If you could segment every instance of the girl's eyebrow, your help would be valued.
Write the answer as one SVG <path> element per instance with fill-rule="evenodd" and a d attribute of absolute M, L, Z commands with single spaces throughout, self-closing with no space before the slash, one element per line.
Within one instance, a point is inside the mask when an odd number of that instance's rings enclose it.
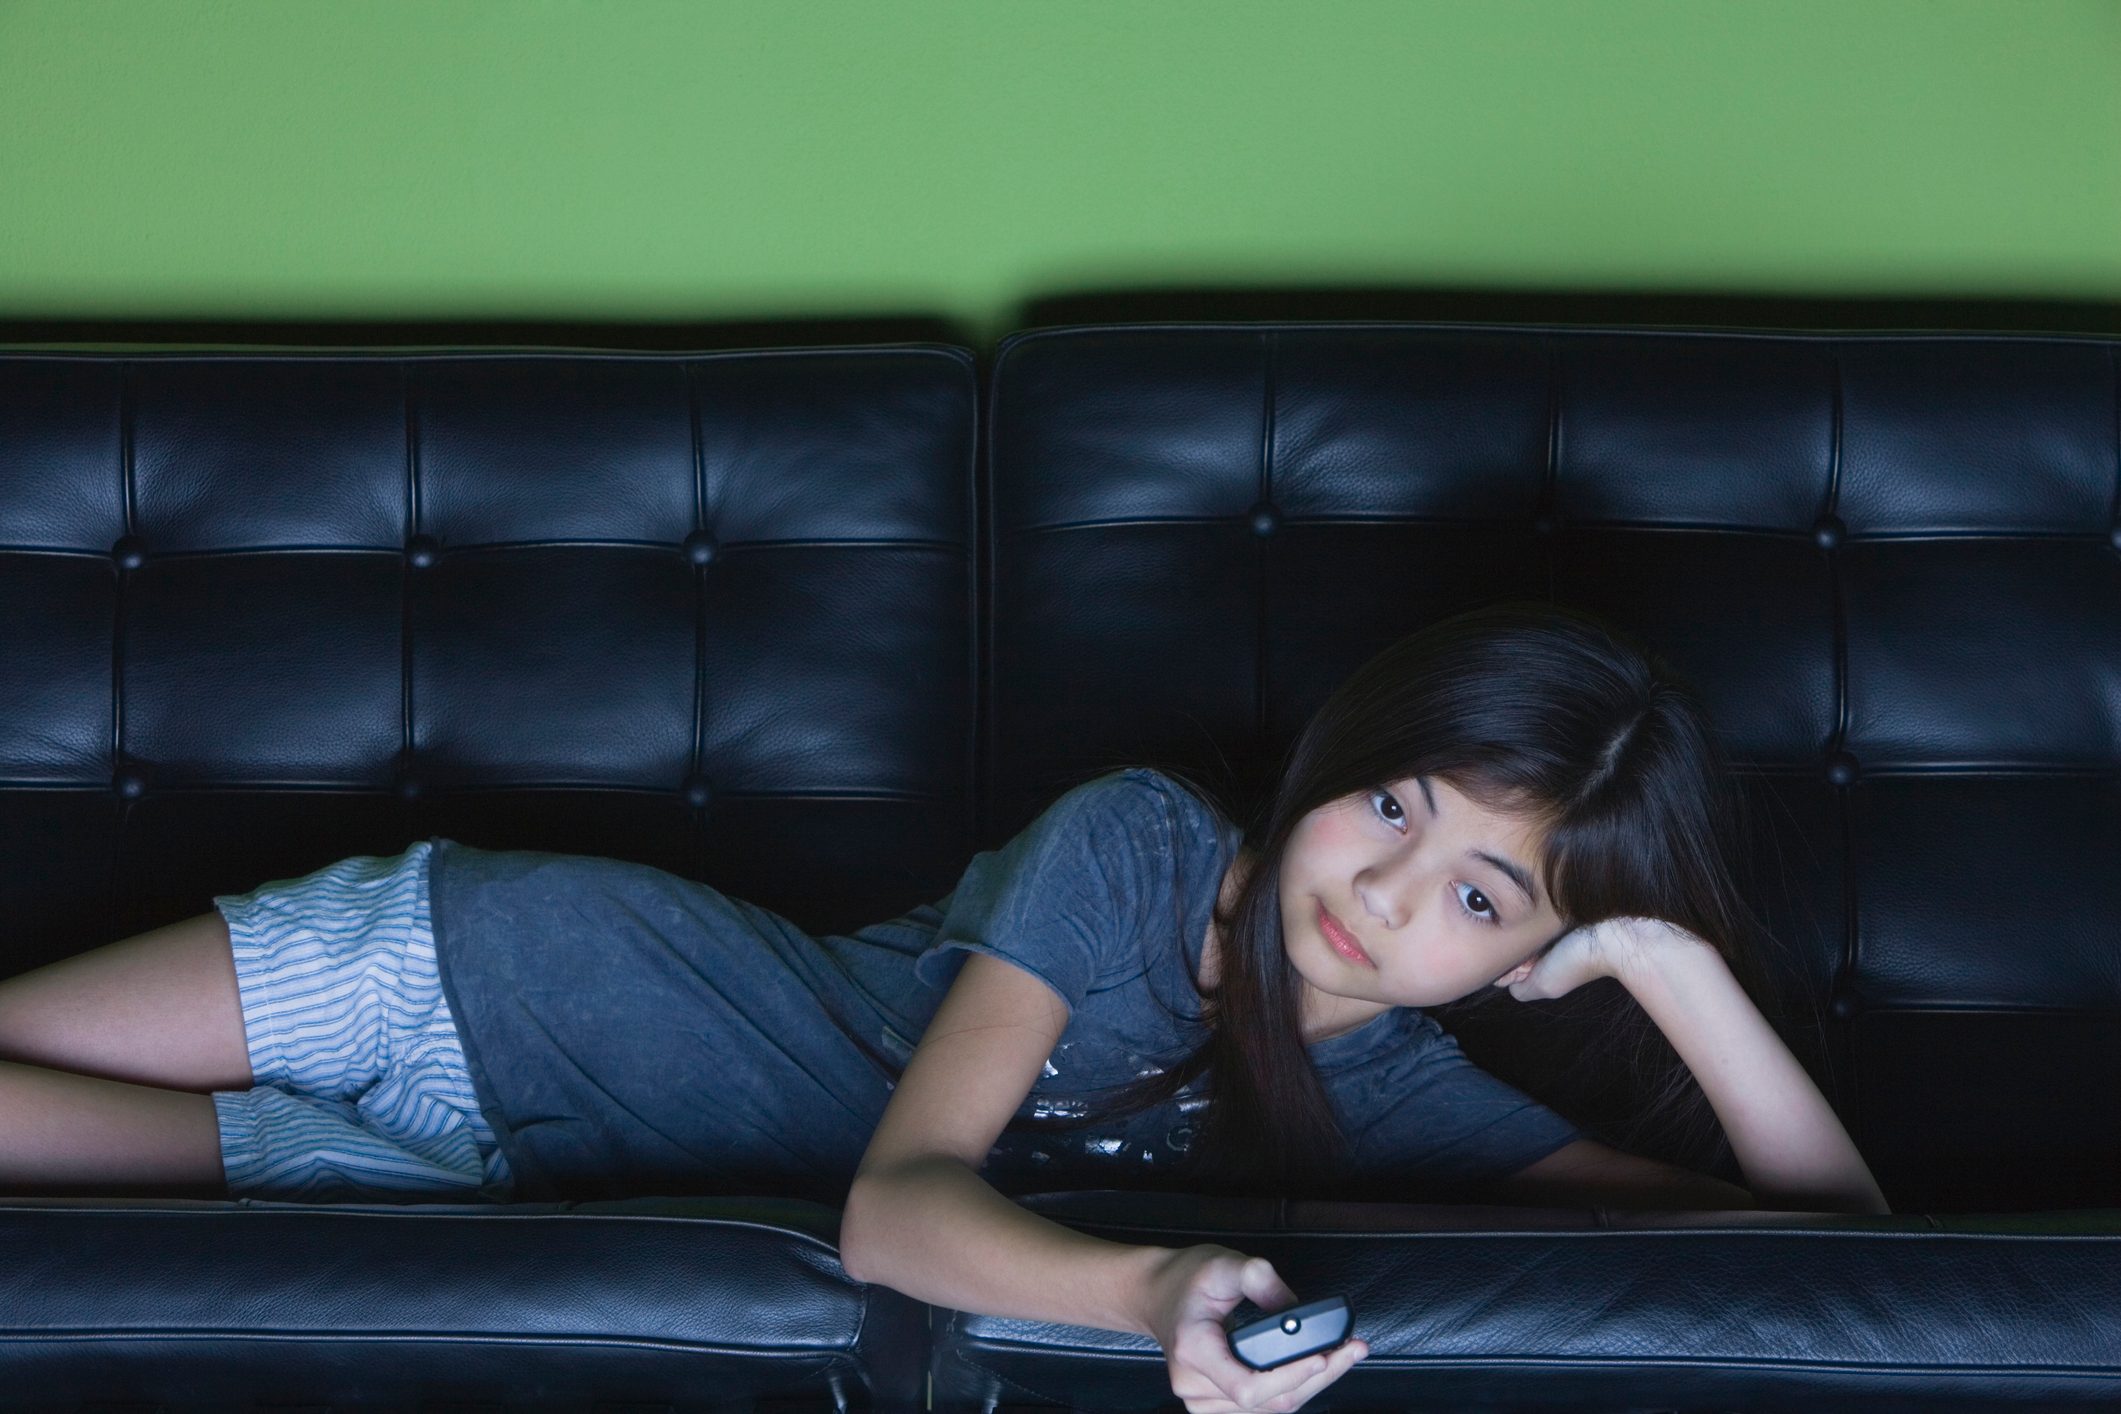
<path fill-rule="evenodd" d="M 1537 907 L 1537 898 L 1528 872 L 1512 861 L 1482 850 L 1468 850 L 1468 855 L 1485 861 L 1500 871 L 1523 892 L 1528 902 Z M 1425 777 L 1416 776 L 1415 780 L 1426 800 L 1432 816 L 1439 816 L 1431 789 Z"/>

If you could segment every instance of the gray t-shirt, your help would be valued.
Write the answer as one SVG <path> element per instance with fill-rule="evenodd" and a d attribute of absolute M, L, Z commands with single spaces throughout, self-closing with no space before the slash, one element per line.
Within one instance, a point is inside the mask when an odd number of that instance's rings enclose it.
<path fill-rule="evenodd" d="M 1111 771 L 1065 793 L 1003 847 L 975 855 L 949 896 L 847 935 L 810 936 L 778 914 L 649 866 L 588 856 L 476 849 L 437 837 L 430 886 L 440 970 L 483 1110 L 514 1170 L 518 1201 L 703 1192 L 773 1192 L 840 1203 L 899 1073 L 969 952 L 990 953 L 1045 981 L 1069 1008 L 1069 1022 L 1018 1116 L 1085 1114 L 1110 1088 L 1179 1061 L 1203 1038 L 1197 978 L 1212 905 L 1240 841 L 1238 829 L 1161 772 Z M 1350 1142 L 1348 1179 L 1367 1196 L 1453 1202 L 1582 1135 L 1563 1117 L 1472 1064 L 1436 1022 L 1419 1008 L 1399 1008 L 1308 1049 Z M 1059 1134 L 1004 1130 L 982 1173 L 1001 1192 L 1166 1186 L 1207 1100 L 1200 1079 L 1171 1101 L 1129 1117 Z"/>

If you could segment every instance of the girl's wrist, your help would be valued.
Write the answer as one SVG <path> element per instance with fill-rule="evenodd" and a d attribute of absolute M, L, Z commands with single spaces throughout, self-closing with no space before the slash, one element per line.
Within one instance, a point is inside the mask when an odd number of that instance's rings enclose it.
<path fill-rule="evenodd" d="M 1116 1265 L 1126 1273 L 1122 1278 L 1123 1305 L 1132 1322 L 1129 1330 L 1159 1340 L 1158 1315 L 1162 1300 L 1161 1281 L 1171 1262 L 1182 1249 L 1157 1245 L 1129 1245 L 1131 1250 L 1116 1258 Z"/>
<path fill-rule="evenodd" d="M 1613 976 L 1633 993 L 1639 985 L 1672 983 L 1678 974 L 1695 972 L 1704 967 L 1725 968 L 1724 958 L 1710 944 L 1688 932 L 1654 920 L 1641 920 L 1611 941 L 1608 955 Z"/>

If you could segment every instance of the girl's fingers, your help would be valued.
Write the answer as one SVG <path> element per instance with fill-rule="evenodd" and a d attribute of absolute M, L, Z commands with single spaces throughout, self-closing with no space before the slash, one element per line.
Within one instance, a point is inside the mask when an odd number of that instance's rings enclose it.
<path fill-rule="evenodd" d="M 1369 1347 L 1363 1342 L 1351 1340 L 1327 1354 L 1327 1367 L 1301 1383 L 1293 1392 L 1306 1403 L 1320 1391 L 1338 1379 L 1361 1358 L 1367 1355 Z"/>
<path fill-rule="evenodd" d="M 1238 1366 L 1247 1376 L 1260 1379 L 1262 1383 L 1249 1389 L 1250 1401 L 1240 1397 L 1246 1387 L 1241 1384 L 1223 1385 L 1224 1393 L 1241 1409 L 1260 1409 L 1283 1398 L 1287 1394 L 1330 1376 L 1332 1372 L 1331 1355 L 1321 1354 L 1307 1357 L 1290 1365 L 1268 1372 L 1251 1371 L 1248 1367 Z"/>

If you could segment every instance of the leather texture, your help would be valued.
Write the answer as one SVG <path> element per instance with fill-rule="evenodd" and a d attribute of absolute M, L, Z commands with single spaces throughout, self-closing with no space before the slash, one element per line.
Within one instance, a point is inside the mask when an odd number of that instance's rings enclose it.
<path fill-rule="evenodd" d="M 531 351 L 0 353 L 0 894 L 8 974 L 200 912 L 203 899 L 437 833 L 485 847 L 576 850 L 654 863 L 833 932 L 942 896 L 973 851 L 1002 843 L 1060 789 L 1130 757 L 1274 749 L 1363 658 L 1421 622 L 1506 594 L 1552 595 L 1610 614 L 1666 656 L 1701 689 L 1755 810 L 1761 909 L 1820 1020 L 1808 1061 L 1895 1208 L 1893 1217 L 1178 1201 L 1147 1193 L 1042 1195 L 1038 1211 L 1121 1241 L 1220 1243 L 1269 1256 L 1302 1297 L 1345 1293 L 1373 1356 L 1306 1409 L 2092 1408 L 2121 1406 L 2121 875 L 2108 864 L 2121 837 L 2121 340 L 2069 337 L 1361 324 L 1052 327 L 1009 335 L 991 357 L 923 344 L 687 355 Z M 927 1309 L 838 1271 L 830 1208 L 739 1196 L 496 1208 L 32 1198 L 0 1202 L 0 1407 L 143 1401 L 178 1410 L 300 1400 L 343 1407 L 887 1407 L 936 1409 L 1173 1407 L 1162 1357 L 1144 1338 Z"/>

